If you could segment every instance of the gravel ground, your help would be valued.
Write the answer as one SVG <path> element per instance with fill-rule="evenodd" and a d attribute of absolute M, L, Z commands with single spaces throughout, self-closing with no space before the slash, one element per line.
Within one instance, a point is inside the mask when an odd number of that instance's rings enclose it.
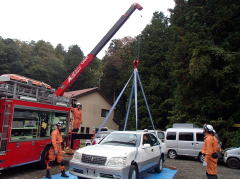
<path fill-rule="evenodd" d="M 172 168 L 176 167 L 178 171 L 174 179 L 206 179 L 205 173 L 205 169 L 206 168 L 202 167 L 201 163 L 191 158 L 181 158 L 176 160 L 172 159 L 167 159 L 164 164 L 164 166 L 168 168 Z M 27 165 L 4 170 L 0 176 L 1 179 L 39 179 L 44 177 L 45 175 L 45 170 L 39 169 L 37 165 L 35 164 L 31 164 Z M 225 166 L 220 164 L 219 166 L 218 164 L 218 178 L 221 179 L 239 179 L 240 177 L 240 169 L 230 169 Z M 51 172 L 54 174 L 59 173 L 58 167 L 54 167 Z M 66 167 L 67 170 L 68 168 L 68 162 L 71 157 L 67 156 L 69 157 L 65 157 Z"/>
<path fill-rule="evenodd" d="M 202 163 L 194 159 L 190 158 L 183 158 L 183 157 L 179 159 L 167 159 L 165 162 L 165 167 L 173 168 L 176 167 L 178 171 L 174 178 L 175 179 L 206 179 L 206 174 L 205 176 L 206 171 L 205 167 L 202 166 Z M 223 164 L 218 164 L 218 179 L 239 179 L 240 177 L 240 169 L 232 169 L 228 168 Z"/>

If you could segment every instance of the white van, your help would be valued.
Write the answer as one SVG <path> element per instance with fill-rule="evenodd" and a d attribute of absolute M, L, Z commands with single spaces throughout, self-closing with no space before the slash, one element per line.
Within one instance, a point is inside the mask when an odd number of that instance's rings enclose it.
<path fill-rule="evenodd" d="M 201 153 L 202 146 L 204 142 L 204 138 L 203 129 L 201 128 L 170 128 L 166 130 L 165 140 L 166 148 L 168 155 L 169 158 L 175 159 L 178 155 L 189 156 L 197 157 L 200 161 L 203 161 L 203 156 Z"/>

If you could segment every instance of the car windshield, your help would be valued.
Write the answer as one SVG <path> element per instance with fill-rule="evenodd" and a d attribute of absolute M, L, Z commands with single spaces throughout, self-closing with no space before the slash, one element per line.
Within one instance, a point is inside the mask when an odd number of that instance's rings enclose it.
<path fill-rule="evenodd" d="M 100 134 L 96 135 L 96 138 L 103 138 L 107 136 L 109 134 L 107 133 L 103 133 L 105 134 Z"/>
<path fill-rule="evenodd" d="M 140 136 L 139 134 L 120 133 L 112 133 L 110 134 L 100 142 L 100 145 L 112 145 L 123 146 L 127 146 L 134 147 L 139 146 Z"/>

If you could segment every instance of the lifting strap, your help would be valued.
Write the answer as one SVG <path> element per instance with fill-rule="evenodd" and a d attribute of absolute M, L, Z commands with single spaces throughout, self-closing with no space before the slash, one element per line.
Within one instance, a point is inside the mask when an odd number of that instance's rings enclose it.
<path fill-rule="evenodd" d="M 109 111 L 109 112 L 105 118 L 99 126 L 98 130 L 95 136 L 96 137 L 97 135 L 105 125 L 109 119 L 112 113 L 120 99 L 125 90 L 133 76 L 133 81 L 130 95 L 129 100 L 124 126 L 124 130 L 126 130 L 128 119 L 132 101 L 133 96 L 134 94 L 135 106 L 135 112 L 136 126 L 136 130 L 138 130 L 138 116 L 137 93 L 137 82 L 139 82 L 141 91 L 144 98 L 145 104 L 146 105 L 149 116 L 153 129 L 154 131 L 155 129 L 155 128 L 151 114 L 150 110 L 145 93 L 141 82 L 139 73 L 137 69 L 137 67 L 139 63 L 138 59 L 137 61 L 134 61 L 134 71 L 131 75 L 129 79 L 120 93 L 113 105 Z"/>

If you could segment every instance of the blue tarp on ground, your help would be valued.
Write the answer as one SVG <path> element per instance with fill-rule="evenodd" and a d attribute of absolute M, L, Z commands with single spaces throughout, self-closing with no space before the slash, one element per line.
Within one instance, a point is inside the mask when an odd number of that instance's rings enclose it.
<path fill-rule="evenodd" d="M 162 168 L 164 169 L 160 172 L 162 173 L 157 174 L 159 173 L 151 173 L 153 174 L 148 173 L 146 177 L 145 175 L 143 178 L 140 179 L 170 179 L 174 178 L 174 177 L 177 172 L 177 170 L 167 169 L 169 168 Z"/>
<path fill-rule="evenodd" d="M 148 174 L 144 175 L 145 176 L 140 178 L 142 179 L 172 179 L 175 175 L 177 171 L 178 170 L 167 169 L 169 168 L 163 168 L 162 172 L 158 174 L 154 173 L 150 174 L 152 173 L 146 173 Z M 59 174 L 54 175 L 53 174 L 52 179 L 65 179 L 59 175 L 62 175 L 59 173 Z M 69 176 L 69 178 L 67 179 L 77 179 L 77 177 L 70 174 L 68 173 L 70 172 L 66 172 Z M 47 178 L 43 178 L 41 179 L 45 179 Z"/>

